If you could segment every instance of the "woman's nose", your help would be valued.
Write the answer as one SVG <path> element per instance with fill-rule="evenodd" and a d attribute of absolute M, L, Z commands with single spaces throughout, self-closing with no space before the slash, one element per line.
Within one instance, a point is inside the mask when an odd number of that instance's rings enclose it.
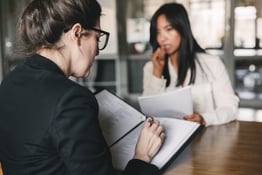
<path fill-rule="evenodd" d="M 159 41 L 164 41 L 168 38 L 166 34 L 164 33 L 160 33 L 159 36 Z"/>

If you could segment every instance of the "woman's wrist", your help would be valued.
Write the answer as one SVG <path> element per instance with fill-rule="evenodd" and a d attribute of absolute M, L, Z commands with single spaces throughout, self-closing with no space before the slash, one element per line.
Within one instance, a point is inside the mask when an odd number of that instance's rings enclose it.
<path fill-rule="evenodd" d="M 150 156 L 146 155 L 139 155 L 135 154 L 134 157 L 134 159 L 138 159 L 148 163 L 152 162 L 151 161 L 151 160 Z"/>
<path fill-rule="evenodd" d="M 162 74 L 162 71 L 161 71 L 154 69 L 153 74 L 155 76 L 159 78 L 161 78 Z"/>
<path fill-rule="evenodd" d="M 204 125 L 206 124 L 206 123 L 202 115 L 198 114 L 200 118 L 200 123 Z"/>

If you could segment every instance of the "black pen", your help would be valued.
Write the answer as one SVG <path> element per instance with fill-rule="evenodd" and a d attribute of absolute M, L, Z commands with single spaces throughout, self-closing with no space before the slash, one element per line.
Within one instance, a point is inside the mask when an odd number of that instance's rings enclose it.
<path fill-rule="evenodd" d="M 152 117 L 148 117 L 147 120 L 150 124 L 151 126 L 154 122 L 154 118 Z"/>

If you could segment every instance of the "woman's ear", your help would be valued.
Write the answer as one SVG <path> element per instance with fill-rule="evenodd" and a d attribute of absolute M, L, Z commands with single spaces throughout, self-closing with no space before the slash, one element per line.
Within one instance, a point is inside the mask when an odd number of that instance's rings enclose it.
<path fill-rule="evenodd" d="M 83 29 L 82 28 L 81 24 L 77 23 L 75 24 L 74 24 L 70 31 L 70 36 L 72 41 L 77 43 L 78 45 L 78 47 L 81 43 L 80 44 L 81 33 Z"/>

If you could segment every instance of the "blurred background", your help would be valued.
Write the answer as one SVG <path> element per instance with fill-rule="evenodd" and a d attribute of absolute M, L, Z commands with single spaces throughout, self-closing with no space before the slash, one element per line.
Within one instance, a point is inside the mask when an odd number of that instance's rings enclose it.
<path fill-rule="evenodd" d="M 261 119 L 262 99 L 262 1 L 258 0 L 98 0 L 102 6 L 104 15 L 101 20 L 101 28 L 110 32 L 110 37 L 109 44 L 105 50 L 100 53 L 96 60 L 89 77 L 80 79 L 71 78 L 80 84 L 89 88 L 94 92 L 103 88 L 107 88 L 122 97 L 135 106 L 137 105 L 137 97 L 141 95 L 142 91 L 142 74 L 144 63 L 150 60 L 151 48 L 149 44 L 149 29 L 151 16 L 163 3 L 172 2 L 178 2 L 183 4 L 187 9 L 190 19 L 192 29 L 195 37 L 202 47 L 206 49 L 210 54 L 218 55 L 223 59 L 231 79 L 234 89 L 241 99 L 240 103 L 241 111 L 240 117 L 244 117 L 250 115 Z M 17 19 L 25 5 L 30 0 L 1 0 L 0 31 L 0 81 L 18 64 L 25 60 L 14 57 L 16 25 Z"/>

